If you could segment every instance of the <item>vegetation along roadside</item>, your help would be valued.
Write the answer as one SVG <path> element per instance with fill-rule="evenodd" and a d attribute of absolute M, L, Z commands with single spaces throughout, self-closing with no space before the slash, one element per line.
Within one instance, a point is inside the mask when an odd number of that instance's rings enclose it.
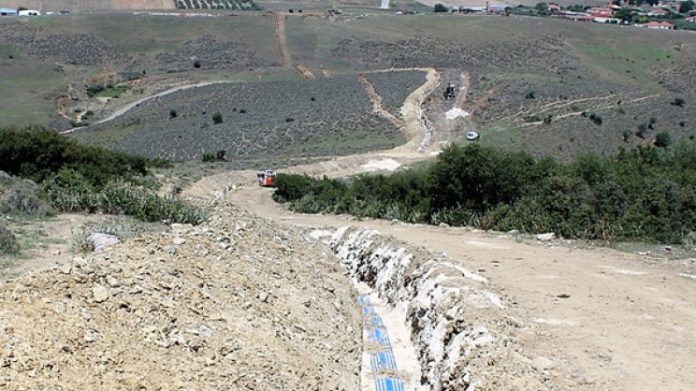
<path fill-rule="evenodd" d="M 624 150 L 611 157 L 585 155 L 569 163 L 562 163 L 552 158 L 535 159 L 525 152 L 512 152 L 476 145 L 463 147 L 454 145 L 445 149 L 434 163 L 425 167 L 408 169 L 391 175 L 364 175 L 346 180 L 318 179 L 306 176 L 282 174 L 277 177 L 276 201 L 289 204 L 291 210 L 306 213 L 321 213 L 350 214 L 361 217 L 393 219 L 417 223 L 446 224 L 456 226 L 471 225 L 482 229 L 513 230 L 530 233 L 553 232 L 568 238 L 615 240 L 637 239 L 673 243 L 685 242 L 696 230 L 696 144 L 688 142 L 666 148 L 646 147 Z"/>
<path fill-rule="evenodd" d="M 18 129 L 0 129 L 0 169 L 6 173 L 8 186 L 1 187 L 0 199 L 4 212 L 33 213 L 40 210 L 44 215 L 47 211 L 101 213 L 132 216 L 138 219 L 149 222 L 167 220 L 172 222 L 198 224 L 205 220 L 205 211 L 181 200 L 159 197 L 156 192 L 157 182 L 147 173 L 150 166 L 164 164 L 161 160 L 151 160 L 98 147 L 81 145 L 54 132 L 38 128 Z M 21 177 L 23 181 L 10 181 L 11 176 Z M 20 190 L 15 183 L 26 183 Z"/>

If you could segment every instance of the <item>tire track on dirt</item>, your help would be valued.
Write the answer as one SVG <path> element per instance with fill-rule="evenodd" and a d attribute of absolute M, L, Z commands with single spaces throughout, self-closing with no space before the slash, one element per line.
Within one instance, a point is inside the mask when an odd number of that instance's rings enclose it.
<path fill-rule="evenodd" d="M 280 65 L 283 67 L 292 67 L 292 59 L 287 45 L 285 15 L 282 13 L 274 13 L 275 29 L 275 33 L 279 54 Z"/>

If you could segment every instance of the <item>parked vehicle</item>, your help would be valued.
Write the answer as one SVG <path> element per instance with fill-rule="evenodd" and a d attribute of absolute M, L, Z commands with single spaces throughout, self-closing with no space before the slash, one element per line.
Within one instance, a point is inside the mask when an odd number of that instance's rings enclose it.
<path fill-rule="evenodd" d="M 480 137 L 480 136 L 477 132 L 471 131 L 466 133 L 466 139 L 470 141 L 474 141 L 479 139 Z"/>
<path fill-rule="evenodd" d="M 263 171 L 259 171 L 257 174 L 257 179 L 260 187 L 275 187 L 275 179 L 276 175 L 275 171 L 271 170 L 267 170 Z"/>

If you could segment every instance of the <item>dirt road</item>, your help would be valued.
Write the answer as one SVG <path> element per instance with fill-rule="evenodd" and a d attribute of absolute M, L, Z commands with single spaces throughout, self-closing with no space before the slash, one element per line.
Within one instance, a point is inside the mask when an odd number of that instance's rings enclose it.
<path fill-rule="evenodd" d="M 203 180 L 187 191 L 190 196 L 220 196 L 258 215 L 302 227 L 335 227 L 347 225 L 372 228 L 407 243 L 446 253 L 467 268 L 485 276 L 507 295 L 507 301 L 514 304 L 507 311 L 523 325 L 520 339 L 524 350 L 516 352 L 537 363 L 540 371 L 548 371 L 549 380 L 560 389 L 605 390 L 691 390 L 696 382 L 696 328 L 696 266 L 695 262 L 661 261 L 608 249 L 583 249 L 572 243 L 560 242 L 541 243 L 533 240 L 519 241 L 513 237 L 461 228 L 446 228 L 381 221 L 358 221 L 346 216 L 303 215 L 287 211 L 271 199 L 271 191 L 256 187 L 253 172 L 232 172 Z M 342 176 L 364 171 L 364 162 L 370 158 L 390 156 L 388 150 L 380 153 L 341 158 L 315 165 L 292 167 L 283 171 Z M 422 126 L 419 102 L 439 85 L 432 73 L 428 85 L 411 96 L 402 109 L 404 121 L 415 130 Z M 394 157 L 426 156 L 417 150 L 424 137 L 412 135 L 412 142 L 391 152 Z M 236 192 L 225 192 L 224 188 L 234 183 L 240 186 Z"/>
<path fill-rule="evenodd" d="M 580 249 L 571 244 L 543 244 L 532 241 L 519 242 L 512 238 L 460 228 L 445 228 L 378 221 L 357 221 L 346 216 L 324 216 L 295 214 L 283 209 L 270 198 L 271 192 L 250 184 L 226 196 L 230 201 L 261 216 L 304 227 L 336 227 L 346 225 L 372 228 L 405 242 L 448 254 L 450 258 L 459 260 L 465 267 L 483 274 L 508 295 L 508 299 L 518 304 L 508 310 L 527 326 L 521 337 L 525 351 L 521 353 L 532 360 L 538 357 L 547 357 L 553 362 L 552 381 L 563 388 L 571 386 L 588 390 L 646 390 L 650 389 L 689 390 L 696 381 L 696 329 L 692 326 L 696 320 L 696 280 L 688 278 L 696 269 L 692 264 L 656 260 L 608 249 Z"/>
<path fill-rule="evenodd" d="M 279 52 L 280 64 L 283 67 L 292 67 L 292 60 L 287 44 L 287 40 L 285 30 L 285 20 L 286 16 L 282 13 L 274 13 L 275 23 L 275 33 Z"/>
<path fill-rule="evenodd" d="M 123 115 L 134 108 L 149 100 L 162 97 L 179 91 L 217 84 L 234 83 L 233 81 L 218 80 L 220 81 L 208 81 L 192 84 L 183 85 L 168 89 L 150 96 L 144 97 L 131 102 L 114 111 L 112 114 L 105 118 L 95 122 L 90 125 L 97 125 L 111 121 Z M 62 134 L 69 134 L 81 129 L 86 128 L 86 126 L 73 128 L 60 132 Z"/>

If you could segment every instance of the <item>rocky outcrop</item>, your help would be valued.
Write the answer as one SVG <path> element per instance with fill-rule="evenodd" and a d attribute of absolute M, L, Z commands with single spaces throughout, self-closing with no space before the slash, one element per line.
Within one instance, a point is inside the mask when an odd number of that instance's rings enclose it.
<path fill-rule="evenodd" d="M 344 227 L 334 233 L 328 244 L 356 281 L 366 283 L 385 301 L 395 308 L 406 308 L 412 342 L 416 345 L 421 366 L 421 383 L 433 391 L 494 390 L 538 390 L 550 388 L 527 359 L 515 352 L 515 336 L 523 325 L 517 320 L 505 314 L 506 302 L 494 289 L 486 278 L 464 268 L 460 262 L 448 259 L 446 255 L 435 255 L 423 249 L 413 248 L 381 237 L 377 231 Z"/>
<path fill-rule="evenodd" d="M 39 271 L 0 283 L 0 389 L 7 390 L 336 390 L 358 390 L 361 347 L 360 308 L 342 268 L 331 255 L 300 241 L 293 232 L 239 211 L 229 204 L 212 211 L 211 221 L 201 226 L 174 225 L 170 233 L 146 236 L 110 247 L 84 258 L 77 258 L 52 270 Z"/>

